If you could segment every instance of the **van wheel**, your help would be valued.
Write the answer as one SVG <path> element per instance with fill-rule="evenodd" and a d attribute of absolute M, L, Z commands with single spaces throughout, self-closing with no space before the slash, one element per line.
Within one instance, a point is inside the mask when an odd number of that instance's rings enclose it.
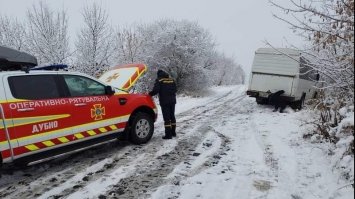
<path fill-rule="evenodd" d="M 129 137 L 131 142 L 135 144 L 143 144 L 148 142 L 151 138 L 153 134 L 154 130 L 154 125 L 153 118 L 149 115 L 145 113 L 139 112 L 134 115 L 132 119 L 132 123 L 130 125 Z"/>

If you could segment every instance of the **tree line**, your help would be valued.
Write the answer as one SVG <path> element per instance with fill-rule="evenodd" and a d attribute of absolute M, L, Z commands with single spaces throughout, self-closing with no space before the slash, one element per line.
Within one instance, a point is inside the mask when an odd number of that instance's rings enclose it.
<path fill-rule="evenodd" d="M 185 20 L 162 19 L 151 23 L 134 25 L 127 27 L 114 26 L 109 23 L 109 16 L 106 10 L 96 3 L 84 6 L 82 10 L 82 25 L 74 39 L 69 38 L 68 31 L 69 17 L 65 10 L 52 10 L 45 2 L 40 2 L 27 9 L 26 19 L 20 21 L 13 17 L 0 15 L 0 45 L 27 52 L 37 57 L 39 64 L 66 63 L 70 66 L 70 70 L 80 71 L 97 77 L 112 66 L 119 64 L 138 63 L 146 63 L 150 69 L 136 89 L 146 90 L 154 79 L 156 70 L 163 69 L 170 73 L 176 80 L 179 90 L 185 93 L 193 93 L 215 85 L 227 85 L 244 83 L 245 74 L 240 65 L 233 59 L 216 50 L 216 44 L 210 32 L 202 27 L 196 22 Z"/>

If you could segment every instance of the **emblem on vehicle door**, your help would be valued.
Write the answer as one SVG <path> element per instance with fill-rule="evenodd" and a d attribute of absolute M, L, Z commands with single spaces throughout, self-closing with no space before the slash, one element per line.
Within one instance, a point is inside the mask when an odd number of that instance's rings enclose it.
<path fill-rule="evenodd" d="M 102 104 L 95 104 L 91 110 L 91 117 L 95 119 L 93 120 L 99 120 L 103 119 L 103 116 L 105 116 L 105 107 L 102 107 Z"/>

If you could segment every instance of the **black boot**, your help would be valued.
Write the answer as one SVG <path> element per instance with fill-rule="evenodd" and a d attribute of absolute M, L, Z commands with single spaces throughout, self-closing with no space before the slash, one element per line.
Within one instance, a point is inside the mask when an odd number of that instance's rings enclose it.
<path fill-rule="evenodd" d="M 172 139 L 172 129 L 171 125 L 165 125 L 165 136 L 161 137 L 164 139 Z"/>
<path fill-rule="evenodd" d="M 176 123 L 172 123 L 172 137 L 176 137 Z"/>

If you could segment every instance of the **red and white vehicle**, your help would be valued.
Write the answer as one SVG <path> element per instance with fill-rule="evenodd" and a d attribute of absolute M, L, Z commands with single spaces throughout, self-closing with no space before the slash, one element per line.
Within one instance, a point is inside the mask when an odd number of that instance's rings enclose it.
<path fill-rule="evenodd" d="M 0 72 L 0 163 L 9 163 L 14 162 L 27 163 L 45 158 L 54 157 L 61 154 L 91 147 L 100 143 L 123 136 L 135 144 L 147 143 L 152 137 L 157 116 L 157 109 L 153 100 L 149 95 L 139 94 L 130 94 L 124 91 L 130 89 L 139 78 L 147 71 L 147 66 L 143 64 L 130 64 L 132 65 L 117 66 L 105 73 L 98 79 L 81 73 L 61 71 L 20 71 Z"/>

